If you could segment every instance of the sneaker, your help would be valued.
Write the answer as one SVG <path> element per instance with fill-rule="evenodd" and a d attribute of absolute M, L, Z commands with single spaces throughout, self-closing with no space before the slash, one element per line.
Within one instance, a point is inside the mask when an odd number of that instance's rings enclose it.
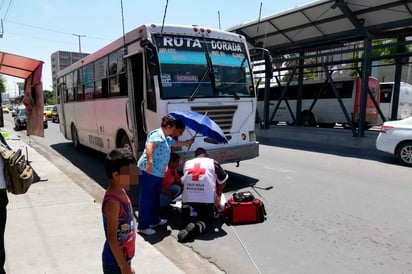
<path fill-rule="evenodd" d="M 189 223 L 186 228 L 180 231 L 177 236 L 178 237 L 178 241 L 181 242 L 185 241 L 187 238 L 195 228 L 195 224 L 193 223 Z"/>
<path fill-rule="evenodd" d="M 152 228 L 154 228 L 159 226 L 164 225 L 168 222 L 167 221 L 166 219 L 160 219 L 159 223 L 152 225 L 149 226 Z"/>
<path fill-rule="evenodd" d="M 145 235 L 149 236 L 155 234 L 156 232 L 155 230 L 151 228 L 146 228 L 148 229 L 139 229 L 138 232 Z"/>

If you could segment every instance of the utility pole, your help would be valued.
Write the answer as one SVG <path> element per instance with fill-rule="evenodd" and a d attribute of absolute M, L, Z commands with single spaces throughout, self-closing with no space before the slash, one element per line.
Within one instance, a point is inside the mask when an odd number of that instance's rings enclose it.
<path fill-rule="evenodd" d="M 86 35 L 72 34 L 73 35 L 78 37 L 79 48 L 79 52 L 81 55 L 81 37 L 86 37 Z"/>

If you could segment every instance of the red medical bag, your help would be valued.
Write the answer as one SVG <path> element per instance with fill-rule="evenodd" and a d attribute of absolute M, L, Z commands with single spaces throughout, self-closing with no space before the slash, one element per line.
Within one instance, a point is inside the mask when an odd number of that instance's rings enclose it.
<path fill-rule="evenodd" d="M 263 202 L 260 200 L 255 198 L 253 201 L 243 202 L 236 202 L 233 198 L 229 198 L 224 208 L 224 214 L 226 218 L 230 224 L 238 224 L 259 223 L 265 220 L 266 211 Z"/>

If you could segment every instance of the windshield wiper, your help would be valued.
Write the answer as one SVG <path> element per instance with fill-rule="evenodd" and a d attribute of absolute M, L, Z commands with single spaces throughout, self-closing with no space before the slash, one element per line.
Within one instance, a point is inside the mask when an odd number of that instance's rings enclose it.
<path fill-rule="evenodd" d="M 211 58 L 208 51 L 207 44 L 206 46 L 206 54 L 205 52 L 208 67 L 209 69 L 209 76 L 213 91 L 213 94 L 216 95 L 216 82 L 214 70 Z"/>
<path fill-rule="evenodd" d="M 214 70 L 211 58 L 209 52 L 208 48 L 207 43 L 208 42 L 204 41 L 206 50 L 205 55 L 207 66 L 207 67 L 200 81 L 190 96 L 189 95 L 188 101 L 193 101 L 197 95 L 199 91 L 202 84 L 205 80 L 208 73 L 209 75 L 209 76 L 213 91 L 214 94 L 216 94 L 216 83 Z"/>
<path fill-rule="evenodd" d="M 228 90 L 228 92 L 236 99 L 234 100 L 239 100 L 240 98 L 235 91 L 231 90 Z"/>
<path fill-rule="evenodd" d="M 189 97 L 188 100 L 189 101 L 193 101 L 197 95 L 200 89 L 200 88 L 206 77 L 209 72 L 210 68 L 208 66 L 202 76 L 201 80 L 198 83 L 196 87 Z"/>

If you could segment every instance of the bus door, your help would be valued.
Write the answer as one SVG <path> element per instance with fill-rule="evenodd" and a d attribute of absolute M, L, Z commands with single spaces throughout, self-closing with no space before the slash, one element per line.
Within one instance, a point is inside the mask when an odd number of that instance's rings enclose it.
<path fill-rule="evenodd" d="M 142 105 L 144 105 L 144 78 L 145 72 L 143 58 L 143 53 L 138 53 L 127 57 L 127 63 L 129 79 L 128 78 L 129 83 L 128 85 L 129 89 L 128 93 L 129 101 L 129 112 L 131 121 L 129 121 L 129 128 L 133 133 L 133 143 L 135 144 L 134 149 L 137 156 L 141 154 L 138 153 L 143 151 L 146 139 L 146 125 L 144 117 L 144 113 L 142 111 Z"/>
<path fill-rule="evenodd" d="M 366 106 L 365 123 L 371 125 L 377 124 L 378 120 L 378 111 L 369 95 L 367 97 Z M 360 112 L 360 103 L 362 87 L 362 80 L 359 76 L 356 79 L 356 90 L 354 108 L 354 113 L 353 122 L 357 123 L 359 118 Z M 368 86 L 378 105 L 379 105 L 380 101 L 380 87 L 378 79 L 373 77 L 369 77 Z"/>
<path fill-rule="evenodd" d="M 394 84 L 392 83 L 380 83 L 381 97 L 380 104 L 380 108 L 385 117 L 386 120 L 390 120 L 390 118 L 392 110 L 392 104 L 393 90 Z M 383 123 L 382 119 L 379 116 L 379 124 Z"/>
<path fill-rule="evenodd" d="M 66 96 L 65 91 L 65 80 L 64 78 L 60 78 L 57 87 L 57 101 L 56 99 L 57 105 L 57 111 L 59 119 L 59 125 L 61 134 L 62 133 L 65 138 L 68 138 L 66 127 L 66 122 L 64 110 L 65 96 Z"/>

